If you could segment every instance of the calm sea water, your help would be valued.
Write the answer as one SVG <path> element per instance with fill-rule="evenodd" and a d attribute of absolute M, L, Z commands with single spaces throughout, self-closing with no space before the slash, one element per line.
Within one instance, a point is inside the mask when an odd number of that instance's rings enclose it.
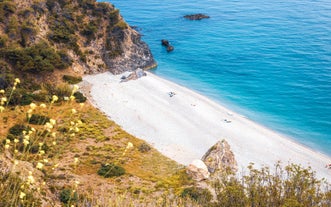
<path fill-rule="evenodd" d="M 110 0 L 120 10 L 122 15 L 129 24 L 138 27 L 143 36 L 143 40 L 148 43 L 158 63 L 158 67 L 153 73 L 197 91 L 230 108 L 274 130 L 287 135 L 299 142 L 331 156 L 331 0 L 282 0 L 274 1 L 252 0 L 247 1 L 229 0 L 208 0 L 204 1 L 190 0 L 146 0 L 142 1 L 124 0 Z M 199 21 L 192 21 L 186 20 L 181 16 L 195 13 L 206 13 L 212 18 Z M 160 39 L 168 39 L 175 48 L 173 52 L 167 53 L 160 43 Z"/>

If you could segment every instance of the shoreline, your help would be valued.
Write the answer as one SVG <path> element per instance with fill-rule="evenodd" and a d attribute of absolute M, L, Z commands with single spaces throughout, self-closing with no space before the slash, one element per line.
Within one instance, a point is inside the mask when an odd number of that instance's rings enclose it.
<path fill-rule="evenodd" d="M 205 152 L 219 140 L 225 139 L 230 145 L 238 165 L 238 172 L 245 171 L 249 163 L 253 162 L 256 167 L 267 166 L 273 167 L 279 160 L 284 166 L 290 163 L 295 163 L 306 167 L 311 166 L 318 178 L 325 178 L 331 181 L 331 170 L 326 169 L 325 165 L 329 163 L 331 158 L 319 152 L 305 146 L 288 137 L 284 136 L 269 129 L 258 123 L 251 121 L 246 117 L 236 113 L 196 92 L 148 72 L 146 77 L 126 82 L 120 83 L 120 75 L 113 75 L 108 72 L 100 74 L 83 76 L 84 84 L 90 84 L 87 95 L 92 103 L 126 131 L 152 145 L 163 154 L 182 164 L 187 165 L 195 159 L 201 159 Z"/>

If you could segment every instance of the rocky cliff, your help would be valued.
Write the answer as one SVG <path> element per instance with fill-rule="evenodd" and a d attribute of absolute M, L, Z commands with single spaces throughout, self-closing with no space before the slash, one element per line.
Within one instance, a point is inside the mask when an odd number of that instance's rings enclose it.
<path fill-rule="evenodd" d="M 0 0 L 0 55 L 2 68 L 11 68 L 20 72 L 43 74 L 56 71 L 66 70 L 80 75 L 101 72 L 108 70 L 115 74 L 125 71 L 130 71 L 140 68 L 146 69 L 154 67 L 156 64 L 148 47 L 140 38 L 140 34 L 127 24 L 120 15 L 119 10 L 109 3 L 96 2 L 96 0 Z"/>

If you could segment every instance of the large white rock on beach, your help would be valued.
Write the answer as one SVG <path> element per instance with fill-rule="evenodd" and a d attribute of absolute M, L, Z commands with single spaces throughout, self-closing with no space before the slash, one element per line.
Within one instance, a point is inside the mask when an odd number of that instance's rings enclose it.
<path fill-rule="evenodd" d="M 236 172 L 237 170 L 237 163 L 235 159 L 234 153 L 231 151 L 230 146 L 227 141 L 223 140 L 219 141 L 208 150 L 202 158 L 202 160 L 207 166 L 209 171 L 213 177 L 217 177 L 222 176 L 222 174 L 226 171 Z"/>
<path fill-rule="evenodd" d="M 192 179 L 197 180 L 195 181 L 200 181 L 205 180 L 209 178 L 210 174 L 206 165 L 202 160 L 195 160 L 187 167 L 186 171 L 188 175 L 192 177 Z"/>

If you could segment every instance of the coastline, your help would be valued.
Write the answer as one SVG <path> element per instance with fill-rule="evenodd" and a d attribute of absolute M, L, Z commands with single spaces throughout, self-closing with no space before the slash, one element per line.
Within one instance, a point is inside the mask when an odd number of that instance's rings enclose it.
<path fill-rule="evenodd" d="M 306 167 L 311 166 L 316 173 L 318 178 L 325 178 L 331 181 L 331 170 L 326 169 L 325 165 L 329 163 L 331 158 L 321 153 L 315 151 L 244 117 L 205 97 L 195 92 L 177 84 L 161 78 L 147 71 L 147 76 L 136 80 L 120 83 L 121 75 L 113 75 L 108 72 L 101 74 L 84 76 L 84 83 L 89 86 L 88 95 L 91 102 L 126 131 L 144 140 L 153 146 L 163 154 L 182 164 L 187 165 L 195 159 L 200 159 L 207 150 L 219 140 L 224 139 L 229 143 L 237 161 L 239 172 L 244 171 L 251 161 L 257 168 L 264 165 L 272 167 L 279 160 L 284 166 L 292 162 Z M 174 93 L 171 97 L 170 92 Z"/>

